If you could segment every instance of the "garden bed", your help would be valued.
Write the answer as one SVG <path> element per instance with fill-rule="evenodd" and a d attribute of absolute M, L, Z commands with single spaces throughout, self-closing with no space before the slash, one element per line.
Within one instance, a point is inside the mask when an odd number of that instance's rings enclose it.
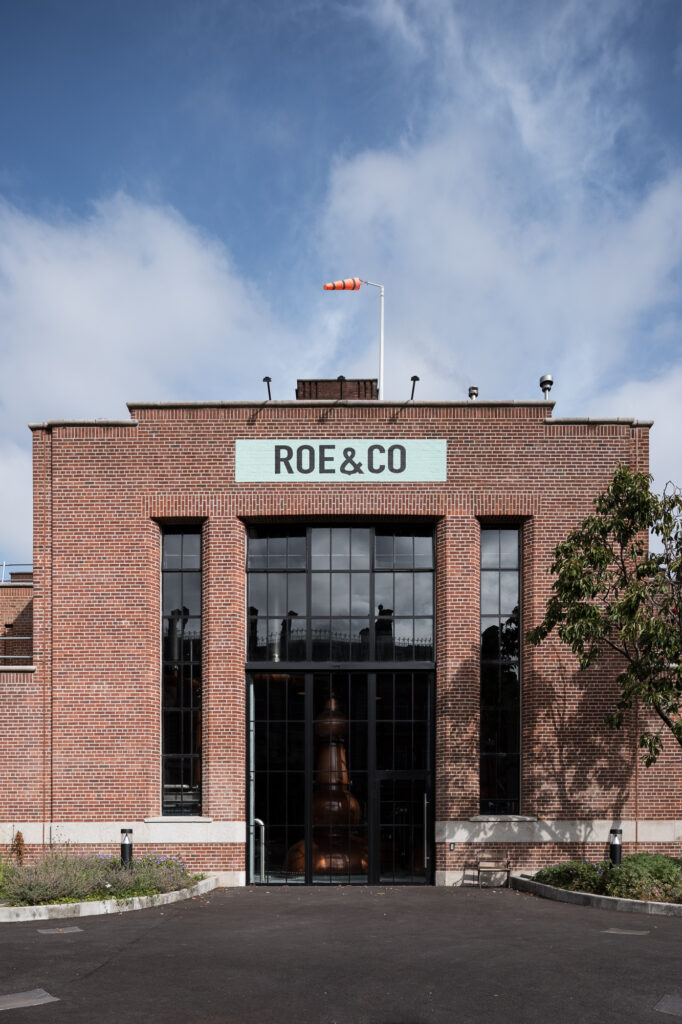
<path fill-rule="evenodd" d="M 180 859 L 146 856 L 135 860 L 124 868 L 116 856 L 77 856 L 68 852 L 50 854 L 36 862 L 27 864 L 0 861 L 0 903 L 12 907 L 26 907 L 110 900 L 127 900 L 137 897 L 151 897 L 190 888 L 200 881 L 204 876 L 191 873 Z"/>
<path fill-rule="evenodd" d="M 623 899 L 674 904 L 682 904 L 682 859 L 670 857 L 661 854 L 639 853 L 624 857 L 621 865 L 615 868 L 607 860 L 599 862 L 571 861 L 542 868 L 533 877 L 534 882 L 569 891 Z"/>

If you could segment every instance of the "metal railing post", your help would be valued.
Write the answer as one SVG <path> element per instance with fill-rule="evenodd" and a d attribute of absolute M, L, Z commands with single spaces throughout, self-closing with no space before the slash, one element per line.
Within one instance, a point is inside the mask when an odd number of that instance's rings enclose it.
<path fill-rule="evenodd" d="M 20 574 L 32 574 L 33 570 L 33 562 L 21 563 L 9 563 L 4 559 L 1 564 L 0 579 L 0 584 L 8 583 L 12 583 L 12 570 L 18 570 Z"/>
<path fill-rule="evenodd" d="M 260 843 L 261 847 L 260 868 L 260 882 L 265 883 L 265 824 L 260 818 L 254 818 L 253 821 L 254 825 L 258 825 L 260 830 Z"/>

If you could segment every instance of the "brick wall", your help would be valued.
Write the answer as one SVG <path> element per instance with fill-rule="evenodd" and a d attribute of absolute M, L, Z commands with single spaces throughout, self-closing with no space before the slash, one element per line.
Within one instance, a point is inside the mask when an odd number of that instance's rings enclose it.
<path fill-rule="evenodd" d="M 481 521 L 520 524 L 523 539 L 522 630 L 538 623 L 549 592 L 551 549 L 592 508 L 591 499 L 606 484 L 619 461 L 645 471 L 648 466 L 648 428 L 629 421 L 596 423 L 548 421 L 553 403 L 392 403 L 350 402 L 135 406 L 130 424 L 47 425 L 34 428 L 35 677 L 27 689 L 4 688 L 5 717 L 32 755 L 21 757 L 17 785 L 3 793 L 2 821 L 98 822 L 140 821 L 160 814 L 160 524 L 180 520 L 202 523 L 204 551 L 204 693 L 203 698 L 204 814 L 221 823 L 245 821 L 245 522 L 294 517 L 301 520 L 426 518 L 435 525 L 437 554 L 436 809 L 437 834 L 478 814 L 479 604 L 479 538 Z M 682 821 L 682 757 L 669 742 L 660 765 L 648 771 L 635 763 L 635 721 L 614 734 L 603 722 L 614 693 L 613 665 L 578 674 L 572 657 L 556 643 L 531 651 L 522 645 L 522 815 L 562 821 Z M 448 478 L 446 483 L 236 484 L 233 476 L 236 438 L 448 438 Z M 559 842 L 519 843 L 518 861 L 554 860 L 575 852 L 569 827 Z M 438 870 L 457 870 L 475 842 L 459 841 L 452 855 L 444 838 L 438 839 Z M 195 866 L 235 866 L 234 843 L 222 854 L 204 845 Z"/>

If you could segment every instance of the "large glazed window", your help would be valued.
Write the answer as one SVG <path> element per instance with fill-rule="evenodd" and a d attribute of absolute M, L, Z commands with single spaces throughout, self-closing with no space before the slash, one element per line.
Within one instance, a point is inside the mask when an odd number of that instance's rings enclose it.
<path fill-rule="evenodd" d="M 248 661 L 261 663 L 356 662 L 433 662 L 433 538 L 431 528 L 322 526 L 279 529 L 255 527 L 249 528 L 248 555 Z"/>
<path fill-rule="evenodd" d="M 486 529 L 481 530 L 481 693 L 480 718 L 480 813 L 505 814 L 519 814 L 520 790 L 519 761 L 520 747 L 519 618 L 519 529 Z"/>
<path fill-rule="evenodd" d="M 164 532 L 162 562 L 163 660 L 162 677 L 162 814 L 187 814 L 196 815 L 201 813 L 201 589 L 201 537 L 199 531 L 182 530 Z"/>
<path fill-rule="evenodd" d="M 249 743 L 249 881 L 269 884 L 428 884 L 432 879 L 432 736 L 433 672 L 401 669 L 322 671 L 311 665 L 307 671 L 253 670 L 248 675 Z"/>

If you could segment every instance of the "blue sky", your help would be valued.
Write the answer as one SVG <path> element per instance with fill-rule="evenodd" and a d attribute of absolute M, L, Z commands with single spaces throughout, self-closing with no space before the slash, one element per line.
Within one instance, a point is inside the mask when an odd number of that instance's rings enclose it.
<path fill-rule="evenodd" d="M 652 466 L 658 483 L 682 479 L 682 344 L 682 4 L 677 0 L 541 0 L 389 0 L 301 2 L 26 0 L 0 5 L 0 149 L 0 560 L 30 558 L 30 438 L 25 423 L 57 417 L 126 415 L 125 400 L 259 397 L 269 372 L 275 397 L 292 397 L 296 376 L 377 373 L 377 295 L 370 288 L 353 295 L 323 294 L 321 284 L 331 278 L 358 274 L 386 285 L 386 397 L 407 398 L 411 374 L 420 374 L 420 397 L 464 398 L 469 384 L 478 384 L 481 398 L 537 398 L 540 373 L 554 373 L 556 414 L 653 417 Z"/>

